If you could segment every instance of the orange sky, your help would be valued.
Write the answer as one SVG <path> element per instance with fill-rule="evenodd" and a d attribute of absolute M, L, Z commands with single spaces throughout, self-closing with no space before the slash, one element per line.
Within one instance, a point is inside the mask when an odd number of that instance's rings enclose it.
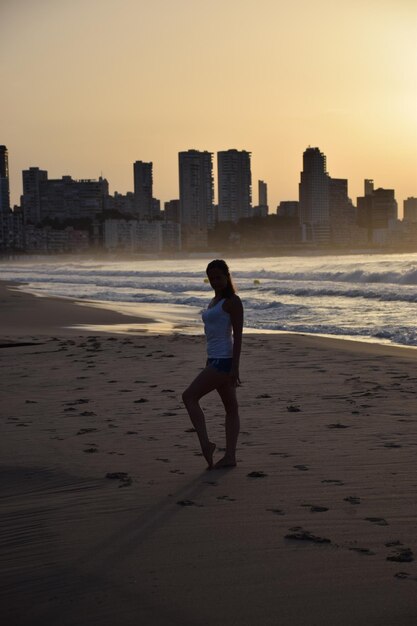
<path fill-rule="evenodd" d="M 257 203 L 257 179 L 267 181 L 270 211 L 282 200 L 297 199 L 303 150 L 309 145 L 319 147 L 326 155 L 330 176 L 349 178 L 349 194 L 356 204 L 356 197 L 363 194 L 363 178 L 373 178 L 376 186 L 395 188 L 401 214 L 403 198 L 417 194 L 417 3 L 413 0 L 351 0 L 342 4 L 331 0 L 296 0 L 281 2 L 275 0 L 69 0 L 0 0 L 0 83 L 2 87 L 0 140 L 9 150 L 12 202 L 17 204 L 21 190 L 21 170 L 34 165 L 48 170 L 50 177 L 96 178 L 102 173 L 109 180 L 111 192 L 133 190 L 132 164 L 136 160 L 154 161 L 154 195 L 164 201 L 178 197 L 177 151 L 193 148 L 215 152 L 230 148 L 252 151 L 253 201 Z"/>

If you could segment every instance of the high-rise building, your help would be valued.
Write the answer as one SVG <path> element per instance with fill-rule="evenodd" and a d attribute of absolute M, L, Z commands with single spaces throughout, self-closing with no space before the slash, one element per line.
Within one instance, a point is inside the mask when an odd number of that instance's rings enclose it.
<path fill-rule="evenodd" d="M 6 146 L 2 145 L 0 147 L 0 213 L 8 213 L 10 210 L 10 200 L 9 179 L 8 156 L 8 151 Z"/>
<path fill-rule="evenodd" d="M 267 185 L 264 181 L 260 180 L 258 180 L 258 204 L 260 207 L 264 207 L 268 208 L 267 193 Z"/>
<path fill-rule="evenodd" d="M 355 219 L 356 221 L 356 211 L 348 195 L 348 179 L 338 179 L 329 177 L 329 211 L 331 235 L 331 242 L 338 245 L 351 245 L 356 235 Z"/>
<path fill-rule="evenodd" d="M 41 170 L 37 167 L 32 167 L 22 172 L 23 184 L 23 194 L 21 198 L 21 205 L 25 224 L 36 225 L 46 219 L 61 221 L 84 218 L 92 219 L 101 214 L 105 206 L 105 202 L 108 197 L 108 181 L 100 177 L 99 180 L 75 180 L 70 176 L 64 176 L 60 179 L 48 179 L 48 171 Z"/>
<path fill-rule="evenodd" d="M 22 170 L 23 188 L 23 194 L 21 197 L 21 203 L 25 224 L 30 224 L 37 225 L 41 220 L 41 191 L 42 183 L 48 180 L 48 175 L 47 171 L 41 170 L 37 167 L 32 167 L 27 170 Z"/>
<path fill-rule="evenodd" d="M 152 172 L 153 166 L 152 162 L 148 162 L 136 161 L 133 166 L 134 172 L 134 192 L 137 215 L 139 219 L 151 219 L 154 211 L 153 200 L 153 174 Z"/>
<path fill-rule="evenodd" d="M 404 221 L 412 222 L 413 223 L 417 223 L 417 197 L 410 197 L 403 201 L 404 214 L 403 217 Z"/>
<path fill-rule="evenodd" d="M 228 221 L 237 222 L 242 218 L 252 217 L 251 194 L 251 168 L 250 161 L 251 153 L 246 151 L 239 151 L 235 149 L 218 152 L 218 217 L 219 221 Z"/>
<path fill-rule="evenodd" d="M 277 208 L 277 213 L 280 217 L 299 218 L 299 201 L 281 201 Z"/>
<path fill-rule="evenodd" d="M 310 241 L 316 243 L 328 243 L 330 239 L 329 191 L 329 176 L 326 170 L 326 156 L 317 148 L 308 147 L 303 154 L 303 169 L 299 186 L 300 219 L 303 230 L 303 237 L 305 241 Z"/>
<path fill-rule="evenodd" d="M 373 189 L 373 181 L 365 180 L 365 196 L 357 198 L 357 221 L 359 226 L 368 230 L 368 241 L 372 242 L 374 239 L 374 231 L 381 229 L 388 229 L 391 220 L 396 220 L 398 209 L 394 190 L 381 188 Z"/>
<path fill-rule="evenodd" d="M 165 221 L 169 221 L 173 222 L 180 223 L 180 204 L 179 200 L 176 199 L 165 202 L 164 207 L 164 217 Z"/>
<path fill-rule="evenodd" d="M 212 153 L 205 151 L 189 150 L 179 153 L 179 176 L 180 210 L 182 233 L 182 241 L 184 249 L 198 249 L 207 247 L 207 233 L 213 213 L 213 178 Z"/>

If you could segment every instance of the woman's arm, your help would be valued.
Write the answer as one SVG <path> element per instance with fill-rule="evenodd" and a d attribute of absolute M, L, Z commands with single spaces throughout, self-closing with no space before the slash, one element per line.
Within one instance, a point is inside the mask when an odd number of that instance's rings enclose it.
<path fill-rule="evenodd" d="M 237 387 L 240 383 L 239 372 L 239 365 L 242 341 L 243 317 L 243 307 L 240 298 L 235 294 L 231 300 L 227 311 L 230 315 L 233 332 L 233 363 L 231 373 L 232 385 Z"/>

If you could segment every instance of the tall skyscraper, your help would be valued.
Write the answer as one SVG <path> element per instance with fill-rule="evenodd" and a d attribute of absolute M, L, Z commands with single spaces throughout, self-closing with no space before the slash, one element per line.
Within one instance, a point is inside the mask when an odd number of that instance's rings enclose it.
<path fill-rule="evenodd" d="M 367 229 L 368 233 L 368 241 L 372 242 L 374 238 L 374 230 L 383 229 L 388 229 L 390 220 L 397 220 L 398 209 L 394 190 L 381 188 L 373 189 L 373 182 L 367 179 L 364 181 L 365 195 L 357 198 L 357 215 L 358 225 Z"/>
<path fill-rule="evenodd" d="M 240 218 L 252 217 L 251 194 L 251 170 L 250 161 L 251 153 L 244 151 L 239 151 L 235 149 L 218 152 L 218 217 L 219 221 L 230 221 L 237 222 Z"/>
<path fill-rule="evenodd" d="M 21 204 L 23 212 L 24 222 L 27 224 L 37 225 L 42 219 L 41 212 L 41 204 L 42 184 L 48 180 L 48 175 L 47 171 L 41 170 L 37 167 L 31 167 L 27 170 L 22 170 L 23 188 L 23 194 L 21 198 Z"/>
<path fill-rule="evenodd" d="M 404 220 L 410 222 L 417 223 L 417 197 L 409 197 L 403 201 L 404 216 Z"/>
<path fill-rule="evenodd" d="M 258 204 L 260 207 L 264 207 L 268 208 L 267 193 L 267 185 L 264 181 L 260 180 L 258 180 Z"/>
<path fill-rule="evenodd" d="M 152 162 L 148 162 L 136 161 L 133 166 L 134 170 L 134 192 L 136 209 L 139 219 L 151 219 L 153 215 L 153 177 L 152 170 L 153 166 Z"/>
<path fill-rule="evenodd" d="M 330 238 L 329 193 L 329 176 L 326 170 L 326 158 L 324 154 L 320 152 L 319 148 L 314 148 L 308 147 L 303 154 L 303 169 L 299 186 L 300 218 L 304 240 L 316 243 L 328 243 Z"/>
<path fill-rule="evenodd" d="M 203 248 L 207 246 L 207 232 L 213 213 L 213 178 L 212 153 L 205 151 L 190 150 L 179 153 L 179 175 L 180 215 L 182 230 L 182 237 L 183 247 L 189 249 Z"/>
<path fill-rule="evenodd" d="M 356 211 L 348 195 L 348 183 L 347 179 L 338 179 L 329 177 L 329 210 L 331 234 L 331 242 L 338 245 L 349 245 L 353 243 L 355 232 Z"/>
<path fill-rule="evenodd" d="M 8 156 L 8 151 L 6 146 L 2 145 L 0 147 L 0 213 L 8 213 L 10 210 L 10 202 L 9 179 Z"/>

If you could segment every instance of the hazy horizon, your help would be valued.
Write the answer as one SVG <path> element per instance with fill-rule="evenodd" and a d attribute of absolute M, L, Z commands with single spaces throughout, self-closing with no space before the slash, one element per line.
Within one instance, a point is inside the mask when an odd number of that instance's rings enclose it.
<path fill-rule="evenodd" d="M 111 193 L 133 191 L 133 162 L 138 160 L 154 162 L 154 195 L 163 202 L 178 197 L 178 152 L 192 148 L 213 152 L 233 148 L 252 152 L 252 203 L 257 204 L 257 179 L 267 182 L 270 213 L 281 200 L 297 199 L 303 151 L 310 145 L 318 147 L 327 157 L 327 170 L 333 178 L 348 178 L 351 200 L 363 194 L 363 178 L 373 178 L 377 187 L 394 188 L 401 216 L 403 199 L 417 194 L 417 6 L 410 0 L 354 0 L 342 8 L 330 0 L 319 0 L 314 4 L 298 0 L 287 6 L 271 0 L 261 0 L 255 5 L 247 0 L 214 0 L 210 3 L 187 0 L 155 0 L 151 3 L 134 0 L 63 0 L 58 3 L 48 0 L 3 0 L 0 6 L 1 76 L 4 96 L 0 142 L 9 148 L 11 204 L 18 204 L 22 188 L 21 171 L 34 165 L 47 170 L 50 177 L 98 178 L 101 174 L 108 179 Z"/>

